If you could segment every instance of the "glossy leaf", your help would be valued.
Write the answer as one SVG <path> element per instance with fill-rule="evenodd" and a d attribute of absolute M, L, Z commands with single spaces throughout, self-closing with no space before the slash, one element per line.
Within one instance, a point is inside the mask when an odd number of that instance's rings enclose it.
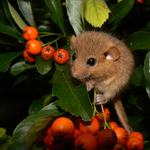
<path fill-rule="evenodd" d="M 40 99 L 34 100 L 34 101 L 31 105 L 29 109 L 29 115 L 35 114 L 36 113 L 45 106 L 46 106 L 48 102 L 49 104 L 52 99 L 52 95 L 50 94 L 46 95 L 45 95 Z"/>
<path fill-rule="evenodd" d="M 82 0 L 75 1 L 71 0 L 66 0 L 66 4 L 67 12 L 69 19 L 70 22 L 73 28 L 76 35 L 78 35 L 82 33 L 84 31 L 81 19 L 80 8 Z"/>
<path fill-rule="evenodd" d="M 68 64 L 62 64 L 64 65 L 59 64 L 56 62 L 55 61 L 55 66 L 57 70 L 62 71 L 66 70 L 68 68 Z"/>
<path fill-rule="evenodd" d="M 143 67 L 141 64 L 138 68 L 134 69 L 133 75 L 132 75 L 131 79 L 131 83 L 138 87 L 139 86 L 145 87 L 144 86 L 144 76 Z"/>
<path fill-rule="evenodd" d="M 139 32 L 132 33 L 132 34 L 127 36 L 124 40 L 124 41 L 128 47 L 132 50 L 146 49 L 150 48 L 150 32 L 142 31 L 137 31 Z"/>
<path fill-rule="evenodd" d="M 27 148 L 29 149 L 33 149 L 32 148 L 34 144 L 34 143 L 41 133 L 49 126 L 50 126 L 50 125 L 54 120 L 57 116 L 55 115 L 53 116 L 48 116 L 39 118 L 30 128 L 27 133 L 26 140 L 25 138 Z"/>
<path fill-rule="evenodd" d="M 47 73 L 51 70 L 52 67 L 51 62 L 52 64 L 52 59 L 49 61 L 48 62 L 43 60 L 41 57 L 41 55 L 38 55 L 36 58 L 36 67 L 39 73 L 43 75 Z"/>
<path fill-rule="evenodd" d="M 24 17 L 29 24 L 31 26 L 37 27 L 36 26 L 34 20 L 32 9 L 31 2 L 30 0 L 17 0 L 18 5 L 21 12 Z"/>
<path fill-rule="evenodd" d="M 39 119 L 42 120 L 40 119 L 45 119 L 45 117 L 47 118 L 48 116 L 55 116 L 60 115 L 62 114 L 62 110 L 58 108 L 55 104 L 56 103 L 52 103 L 43 108 L 37 113 L 29 116 L 22 121 L 16 128 L 13 134 L 13 139 L 12 139 L 13 141 L 11 145 L 9 146 L 7 150 L 13 150 L 11 149 L 20 150 L 28 150 L 28 147 L 27 149 L 26 144 L 25 139 L 26 139 L 28 143 L 28 141 L 26 138 L 30 136 L 28 135 L 31 133 L 28 132 L 29 130 L 30 129 L 30 132 L 31 131 L 37 135 L 37 132 L 40 132 L 39 131 L 39 130 L 36 132 L 33 127 L 32 129 L 31 130 L 30 127 L 32 127 L 35 125 L 37 128 L 38 124 L 35 122 Z M 43 121 L 43 125 L 41 124 L 40 123 L 41 128 L 40 129 L 44 128 L 44 123 Z M 33 142 L 35 139 L 35 135 L 33 139 L 30 137 L 30 138 Z M 49 122 L 50 120 L 51 122 L 51 117 L 50 118 Z M 46 119 L 45 121 L 47 122 Z M 29 146 L 28 144 L 27 145 Z"/>
<path fill-rule="evenodd" d="M 65 35 L 66 35 L 65 30 L 64 22 L 62 9 L 61 2 L 60 0 L 45 0 L 46 4 L 50 10 L 51 14 L 51 17 L 53 20 L 59 27 L 63 33 Z"/>
<path fill-rule="evenodd" d="M 26 26 L 28 26 L 23 20 L 16 10 L 15 10 L 11 4 L 7 1 L 9 9 L 10 12 L 13 18 L 16 23 L 20 28 L 21 29 L 23 30 Z"/>
<path fill-rule="evenodd" d="M 1 39 L 0 40 L 1 45 L 2 44 L 14 46 L 21 47 L 22 45 L 23 44 L 19 43 L 17 39 L 11 36 L 4 34 L 0 33 L 0 37 L 4 37 Z"/>
<path fill-rule="evenodd" d="M 144 63 L 144 67 L 145 81 L 146 90 L 147 92 L 150 99 L 150 52 L 148 52 L 145 59 Z"/>
<path fill-rule="evenodd" d="M 58 105 L 63 109 L 68 112 L 76 116 L 80 116 L 86 121 L 91 120 L 91 119 L 93 115 L 92 107 L 89 99 L 88 94 L 86 91 L 86 87 L 85 84 L 78 83 L 74 81 L 68 69 L 63 72 L 59 72 L 61 71 L 56 70 L 54 74 L 53 87 L 53 96 L 56 96 L 60 99 L 57 101 L 57 105 Z"/>
<path fill-rule="evenodd" d="M 104 0 L 86 0 L 85 2 L 83 1 L 81 5 L 81 9 L 84 10 L 84 16 L 85 18 L 92 26 L 97 27 L 101 27 L 106 21 L 109 17 L 110 10 L 109 9 L 107 5 Z"/>
<path fill-rule="evenodd" d="M 15 31 L 14 28 L 10 26 L 6 25 L 4 25 L 0 24 L 0 32 L 4 34 L 9 35 L 17 39 L 22 42 L 24 42 L 24 40 L 22 36 L 19 36 L 17 32 L 16 33 L 16 29 Z"/>
<path fill-rule="evenodd" d="M 13 19 L 9 10 L 8 4 L 6 0 L 3 0 L 2 3 L 3 4 L 4 12 L 6 16 L 6 17 L 11 25 L 13 26 L 11 27 L 15 27 L 14 28 L 17 32 L 16 25 L 16 24 Z M 21 36 L 21 33 L 20 34 Z"/>
<path fill-rule="evenodd" d="M 0 71 L 2 72 L 6 72 L 9 68 L 12 61 L 17 57 L 23 53 L 21 52 L 10 52 L 6 53 L 0 54 Z"/>
<path fill-rule="evenodd" d="M 21 36 L 22 32 L 21 34 L 16 28 L 16 25 L 13 19 L 12 18 L 11 14 L 10 13 L 7 1 L 2 1 L 3 6 L 4 8 L 4 12 L 9 22 L 12 26 L 13 27 L 11 27 L 7 25 L 6 28 L 4 26 L 3 28 L 5 28 L 4 31 L 3 30 L 1 27 L 1 32 L 5 34 L 10 35 L 16 38 L 20 41 L 23 42 L 23 37 Z M 9 43 L 13 43 L 11 41 L 13 40 L 6 39 L 8 40 L 2 40 L 6 42 L 2 42 L 4 45 L 6 43 L 7 44 L 9 40 Z M 8 33 L 6 29 L 8 28 Z M 20 36 L 18 35 L 15 34 L 20 34 Z M 1 25 L 2 23 L 3 22 L 0 23 Z"/>
<path fill-rule="evenodd" d="M 114 20 L 112 21 L 116 22 L 120 21 L 123 17 L 125 17 L 128 12 L 130 11 L 133 6 L 134 2 L 134 0 L 122 0 L 122 1 L 116 4 L 111 10 L 112 14 L 113 14 Z"/>
<path fill-rule="evenodd" d="M 14 64 L 11 68 L 10 73 L 15 76 L 27 69 L 35 68 L 35 65 L 31 65 L 27 63 L 23 60 L 23 61 L 18 62 Z"/>

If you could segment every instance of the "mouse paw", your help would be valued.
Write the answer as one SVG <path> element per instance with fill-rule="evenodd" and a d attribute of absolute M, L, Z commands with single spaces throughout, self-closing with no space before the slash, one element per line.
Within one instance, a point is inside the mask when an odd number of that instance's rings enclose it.
<path fill-rule="evenodd" d="M 107 101 L 103 94 L 96 94 L 96 98 L 95 101 L 96 105 L 100 105 L 108 103 L 107 102 Z"/>
<path fill-rule="evenodd" d="M 94 87 L 92 82 L 91 81 L 87 81 L 86 84 L 88 93 L 93 87 Z"/>

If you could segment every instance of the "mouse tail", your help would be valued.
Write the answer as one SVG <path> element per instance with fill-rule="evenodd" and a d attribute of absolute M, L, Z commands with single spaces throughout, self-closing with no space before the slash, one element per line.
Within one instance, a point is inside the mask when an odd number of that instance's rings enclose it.
<path fill-rule="evenodd" d="M 128 118 L 125 112 L 125 110 L 122 103 L 120 99 L 119 99 L 114 102 L 114 106 L 116 110 L 118 117 L 122 125 L 129 135 L 133 130 L 129 124 Z"/>

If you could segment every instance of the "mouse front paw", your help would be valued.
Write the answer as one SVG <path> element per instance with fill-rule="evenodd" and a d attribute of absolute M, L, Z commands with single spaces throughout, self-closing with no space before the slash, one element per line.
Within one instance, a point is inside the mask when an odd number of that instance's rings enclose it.
<path fill-rule="evenodd" d="M 91 88 L 92 90 L 94 86 L 93 85 L 92 81 L 88 80 L 90 81 L 86 81 L 87 90 L 88 92 L 91 91 Z"/>
<path fill-rule="evenodd" d="M 96 105 L 102 105 L 107 103 L 107 101 L 103 94 L 96 94 L 95 101 Z"/>

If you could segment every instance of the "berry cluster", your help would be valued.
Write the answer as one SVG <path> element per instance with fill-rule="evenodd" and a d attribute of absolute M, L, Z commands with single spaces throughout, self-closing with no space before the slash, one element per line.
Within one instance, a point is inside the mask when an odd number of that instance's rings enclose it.
<path fill-rule="evenodd" d="M 67 62 L 69 58 L 69 56 L 68 52 L 64 49 L 60 49 L 55 52 L 55 49 L 51 46 L 50 45 L 44 46 L 42 47 L 41 41 L 37 40 L 38 36 L 38 30 L 35 28 L 31 26 L 27 26 L 29 27 L 25 27 L 23 31 L 23 36 L 26 41 L 27 39 L 27 43 L 25 45 L 25 49 L 23 53 L 23 56 L 26 62 L 32 63 L 36 61 L 36 55 L 40 54 L 41 52 L 41 56 L 44 61 L 48 61 L 54 57 L 55 61 L 60 64 L 63 64 Z"/>
<path fill-rule="evenodd" d="M 108 108 L 105 108 L 104 110 L 105 112 L 103 116 L 102 112 L 101 112 L 93 117 L 91 121 L 84 121 L 79 117 L 74 117 L 72 120 L 68 118 L 64 117 L 60 117 L 55 120 L 54 121 L 45 132 L 44 132 L 38 137 L 37 142 L 39 145 L 44 146 L 49 150 L 135 150 L 133 149 L 139 150 L 143 150 L 144 145 L 143 144 L 144 138 L 143 140 L 143 135 L 139 132 L 135 131 L 128 135 L 125 129 L 121 127 L 120 128 L 116 122 L 109 121 L 109 126 L 106 128 L 104 128 L 104 116 L 108 120 L 110 120 L 110 112 Z"/>

